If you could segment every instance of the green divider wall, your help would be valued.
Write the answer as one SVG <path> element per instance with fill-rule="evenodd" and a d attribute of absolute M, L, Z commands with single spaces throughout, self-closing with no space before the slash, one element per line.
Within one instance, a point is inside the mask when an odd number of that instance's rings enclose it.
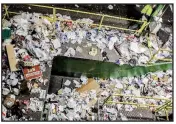
<path fill-rule="evenodd" d="M 162 63 L 149 66 L 137 66 L 133 67 L 129 65 L 121 65 L 121 66 L 114 63 L 108 62 L 104 62 L 100 61 L 83 59 L 59 56 L 56 56 L 53 61 L 52 70 L 51 74 L 54 75 L 66 76 L 75 77 L 79 77 L 83 74 L 90 78 L 93 77 L 106 78 L 108 78 L 113 77 L 111 78 L 129 77 L 143 75 L 149 72 L 154 72 L 164 70 L 172 69 L 172 63 Z"/>

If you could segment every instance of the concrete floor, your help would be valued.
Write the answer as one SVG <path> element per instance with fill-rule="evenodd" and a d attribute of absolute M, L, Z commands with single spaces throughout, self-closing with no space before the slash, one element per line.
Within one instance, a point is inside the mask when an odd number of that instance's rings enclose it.
<path fill-rule="evenodd" d="M 71 47 L 75 49 L 75 51 L 77 46 L 81 47 L 83 51 L 81 52 L 83 53 L 80 53 L 76 51 L 76 53 L 74 57 L 77 58 L 82 58 L 86 59 L 95 60 L 103 61 L 103 59 L 100 49 L 98 48 L 97 47 L 95 44 L 91 44 L 93 45 L 90 47 L 82 47 L 86 45 L 88 41 L 85 40 L 80 44 L 77 43 L 73 44 L 70 43 L 62 44 L 61 49 L 62 47 L 62 54 L 60 55 L 65 55 L 63 54 L 67 51 L 67 47 Z M 108 59 L 109 57 L 109 62 L 116 62 L 120 56 L 119 55 L 115 50 L 116 49 L 110 50 L 107 48 L 105 48 L 105 50 L 107 53 Z M 89 53 L 92 47 L 95 48 L 97 48 L 97 53 L 97 54 L 98 55 L 94 56 L 89 55 Z"/>

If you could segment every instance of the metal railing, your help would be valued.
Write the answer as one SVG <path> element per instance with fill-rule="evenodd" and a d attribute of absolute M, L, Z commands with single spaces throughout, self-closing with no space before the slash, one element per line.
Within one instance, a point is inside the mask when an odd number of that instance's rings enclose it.
<path fill-rule="evenodd" d="M 104 104 L 111 104 L 113 103 L 118 104 L 129 105 L 133 105 L 137 107 L 138 108 L 145 108 L 154 107 L 155 109 L 154 108 L 155 116 L 157 112 L 164 110 L 166 115 L 166 119 L 169 120 L 168 110 L 172 109 L 172 103 L 171 99 L 161 98 L 156 98 L 145 96 L 137 96 L 131 95 L 117 94 L 113 94 L 106 99 Z M 150 104 L 141 104 L 129 102 L 117 102 L 110 100 L 112 96 L 117 96 L 121 97 L 119 96 L 126 97 L 132 97 L 137 99 L 142 98 L 147 99 L 160 100 L 158 101 L 162 100 L 162 101 L 164 100 L 165 101 L 164 104 L 160 105 Z"/>
<path fill-rule="evenodd" d="M 70 12 L 78 13 L 82 14 L 86 14 L 96 16 L 97 18 L 99 17 L 101 18 L 99 24 L 94 23 L 90 25 L 92 25 L 97 26 L 99 30 L 103 27 L 106 28 L 122 30 L 134 32 L 137 34 L 141 34 L 147 24 L 147 22 L 145 21 L 132 19 L 120 17 L 107 15 L 105 14 L 100 14 L 89 12 L 82 11 L 78 10 L 68 9 L 55 7 L 40 5 L 30 4 L 26 4 L 28 5 L 36 7 L 43 8 L 52 9 L 53 14 L 52 17 L 48 17 L 44 16 L 43 17 L 48 19 L 50 21 L 55 22 L 56 20 L 65 21 L 72 21 L 74 23 L 80 23 L 89 24 L 85 22 L 80 22 L 73 20 L 69 20 L 60 18 L 56 18 L 56 11 L 59 10 Z M 111 19 L 118 19 L 124 21 L 129 21 L 138 23 L 142 23 L 141 27 L 137 30 L 134 30 L 126 28 L 120 27 L 109 25 L 104 25 L 103 23 L 105 19 L 108 19 L 106 18 Z M 21 14 L 17 12 L 8 11 L 7 7 L 6 6 L 5 4 L 4 6 L 5 12 L 5 16 L 11 14 Z"/>
<path fill-rule="evenodd" d="M 165 111 L 166 119 L 167 120 L 169 121 L 169 117 L 168 110 L 171 109 L 172 109 L 172 101 L 167 101 L 165 104 L 159 107 L 155 110 L 155 116 L 157 112 L 164 110 Z"/>
<path fill-rule="evenodd" d="M 105 14 L 100 14 L 96 13 L 88 12 L 77 10 L 61 8 L 48 6 L 40 5 L 30 4 L 26 4 L 28 5 L 37 7 L 42 8 L 52 9 L 53 15 L 52 17 L 46 16 L 42 16 L 42 17 L 47 19 L 52 22 L 54 22 L 58 20 L 63 21 L 71 21 L 72 23 L 76 23 L 89 24 L 89 25 L 98 27 L 99 31 L 102 27 L 107 28 L 122 30 L 128 31 L 135 32 L 135 34 L 141 34 L 145 28 L 149 23 L 149 22 L 138 20 L 126 18 L 119 17 L 107 15 Z M 92 24 L 86 22 L 80 21 L 82 22 L 78 21 L 65 19 L 61 18 L 57 18 L 56 15 L 56 11 L 59 10 L 71 12 L 83 14 L 93 15 L 99 17 L 101 17 L 99 24 L 94 23 Z M 117 19 L 125 21 L 130 21 L 138 23 L 142 23 L 142 24 L 139 30 L 134 30 L 126 28 L 118 27 L 110 25 L 104 25 L 103 22 L 105 19 L 106 18 L 110 18 Z M 172 62 L 172 59 L 157 59 L 155 56 L 159 53 L 157 52 L 163 51 L 167 51 L 172 52 L 171 50 L 163 49 L 159 49 L 154 55 L 151 50 L 151 46 L 149 45 L 151 42 L 149 38 L 148 39 L 148 47 L 150 51 L 150 58 L 148 62 L 147 63 L 147 64 L 151 64 L 151 62 L 154 58 L 155 59 L 163 61 Z M 6 5 L 4 5 L 5 14 L 4 15 L 3 19 L 7 16 L 8 18 L 9 14 L 21 14 L 17 12 L 14 12 L 8 11 L 8 9 Z"/>
<path fill-rule="evenodd" d="M 145 96 L 137 96 L 131 95 L 117 94 L 113 94 L 110 98 L 109 96 L 109 100 L 112 96 L 120 96 L 127 97 L 140 98 L 148 99 L 159 100 L 164 100 L 167 101 L 165 102 L 170 101 L 170 99 L 162 98 L 156 98 Z M 135 105 L 139 107 L 141 106 L 142 107 L 159 107 L 163 105 L 157 106 L 159 105 L 155 105 L 143 104 L 132 103 L 126 102 L 116 102 L 107 100 L 106 104 L 107 103 L 111 103 L 122 104 L 126 104 Z M 143 106 L 144 105 L 146 106 Z"/>
<path fill-rule="evenodd" d="M 147 37 L 147 41 L 149 42 L 147 42 L 150 53 L 150 58 L 148 62 L 147 63 L 147 64 L 151 64 L 152 60 L 155 60 L 153 59 L 158 60 L 169 62 L 172 62 L 172 59 L 166 59 L 164 58 L 165 59 L 160 59 L 155 56 L 161 51 L 165 51 L 172 52 L 172 50 L 164 49 L 160 48 L 156 51 L 157 52 L 153 54 L 151 50 L 151 44 L 150 46 L 151 42 L 149 38 L 150 37 Z"/>
<path fill-rule="evenodd" d="M 147 64 L 150 64 L 153 59 L 154 61 L 154 59 L 163 61 L 172 62 L 172 59 L 164 59 L 166 58 L 161 59 L 156 57 L 156 56 L 160 51 L 164 51 L 173 52 L 171 50 L 163 49 L 159 48 L 159 50 L 157 50 L 157 52 L 151 56 L 151 57 Z"/>

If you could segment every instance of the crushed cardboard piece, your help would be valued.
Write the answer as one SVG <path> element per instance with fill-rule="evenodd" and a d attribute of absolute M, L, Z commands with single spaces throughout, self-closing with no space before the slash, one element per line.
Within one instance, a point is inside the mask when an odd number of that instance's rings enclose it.
<path fill-rule="evenodd" d="M 13 73 L 13 71 L 17 71 L 18 70 L 16 66 L 17 64 L 17 63 L 14 50 L 13 45 L 6 45 L 6 51 L 7 49 L 8 58 L 11 72 L 12 71 Z"/>
<path fill-rule="evenodd" d="M 96 82 L 97 81 L 91 78 L 89 78 L 88 81 L 88 83 L 84 85 L 80 86 L 82 87 L 76 89 L 76 91 L 81 93 L 86 91 L 95 90 L 97 91 L 95 92 L 99 92 L 100 88 L 99 84 Z"/>
<path fill-rule="evenodd" d="M 36 66 L 31 67 L 33 68 L 25 68 L 24 67 L 23 72 L 25 79 L 29 79 L 28 80 L 37 78 L 42 76 L 42 72 L 40 70 L 40 66 L 38 65 Z"/>

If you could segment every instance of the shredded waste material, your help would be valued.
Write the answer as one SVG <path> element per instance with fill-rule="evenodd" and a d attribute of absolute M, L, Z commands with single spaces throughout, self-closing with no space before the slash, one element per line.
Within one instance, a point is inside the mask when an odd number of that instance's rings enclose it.
<path fill-rule="evenodd" d="M 140 96 L 146 96 L 172 99 L 172 70 L 168 70 L 165 72 L 161 72 L 151 73 L 137 77 L 125 77 L 121 79 L 104 79 L 106 80 L 95 79 L 97 84 L 101 86 L 99 91 L 93 90 L 79 93 L 75 89 L 80 88 L 88 83 L 88 78 L 83 75 L 80 77 L 80 81 L 74 80 L 73 81 L 67 80 L 64 82 L 65 88 L 58 89 L 58 93 L 48 94 L 49 78 L 47 78 L 41 74 L 47 71 L 47 66 L 52 67 L 52 61 L 54 57 L 60 55 L 70 57 L 75 57 L 77 53 L 84 53 L 86 48 L 90 49 L 86 54 L 89 56 L 97 57 L 98 51 L 103 54 L 102 61 L 108 61 L 108 54 L 104 51 L 111 50 L 109 51 L 115 50 L 115 45 L 118 50 L 117 54 L 121 57 L 115 59 L 114 63 L 121 65 L 123 64 L 140 65 L 146 64 L 150 59 L 150 53 L 156 53 L 161 46 L 165 49 L 172 50 L 172 35 L 170 35 L 169 40 L 163 45 L 162 41 L 156 36 L 149 36 L 151 46 L 149 50 L 147 43 L 148 39 L 144 36 L 137 37 L 132 33 L 125 33 L 124 31 L 101 29 L 99 32 L 97 28 L 93 28 L 89 25 L 94 23 L 90 18 L 77 19 L 76 22 L 87 22 L 87 24 L 69 22 L 67 21 L 57 21 L 52 23 L 45 18 L 41 18 L 42 14 L 38 13 L 26 13 L 22 13 L 14 16 L 9 20 L 3 20 L 3 29 L 8 28 L 11 30 L 12 36 L 8 39 L 3 40 L 2 47 L 2 119 L 5 121 L 26 121 L 31 120 L 35 121 L 38 117 L 33 113 L 38 112 L 42 113 L 42 120 L 56 121 L 63 120 L 73 121 L 78 120 L 128 120 L 128 117 L 121 113 L 119 110 L 132 111 L 137 107 L 134 105 L 126 105 L 115 103 L 116 102 L 132 102 L 138 104 L 162 105 L 165 101 L 154 100 L 150 99 L 114 96 L 112 94 L 120 94 Z M 11 71 L 11 69 L 8 65 L 8 55 L 6 52 L 6 46 L 12 45 L 14 49 L 15 61 L 17 64 L 18 71 Z M 172 58 L 172 53 L 167 51 L 161 51 L 156 54 L 156 57 L 160 59 L 168 58 Z M 114 102 L 109 106 L 105 104 L 102 107 L 102 111 L 98 112 L 99 108 L 99 104 L 103 104 L 103 101 L 111 95 L 110 100 Z M 56 14 L 57 18 L 66 19 L 71 20 L 70 16 L 58 14 Z M 68 87 L 73 83 L 75 88 Z M 113 9 L 113 5 L 109 5 L 108 8 Z M 154 63 L 158 60 L 155 59 L 150 62 Z M 150 107 L 151 111 L 156 108 Z M 75 4 L 78 9 L 80 7 Z M 94 104 L 98 102 L 98 106 Z M 30 116 L 32 112 L 34 116 Z"/>

